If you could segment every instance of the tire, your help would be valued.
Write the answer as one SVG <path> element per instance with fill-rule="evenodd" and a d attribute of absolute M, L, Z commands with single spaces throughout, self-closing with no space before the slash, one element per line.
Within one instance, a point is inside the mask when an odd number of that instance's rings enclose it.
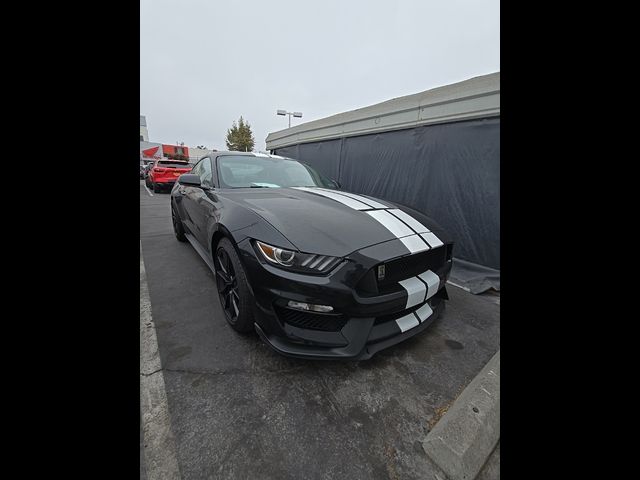
<path fill-rule="evenodd" d="M 172 215 L 172 220 L 174 232 L 177 240 L 181 242 L 186 242 L 187 240 L 182 222 L 179 216 L 174 208 L 172 203 L 171 211 Z"/>
<path fill-rule="evenodd" d="M 149 177 L 145 177 L 145 184 L 147 188 L 151 188 L 151 186 L 149 181 Z"/>
<path fill-rule="evenodd" d="M 254 330 L 253 306 L 254 300 L 247 283 L 246 275 L 234 246 L 228 238 L 222 238 L 216 248 L 214 255 L 214 263 L 216 271 L 216 285 L 222 308 L 226 319 L 233 329 L 241 333 L 248 333 Z"/>
<path fill-rule="evenodd" d="M 158 184 L 154 182 L 152 182 L 153 191 L 154 193 L 158 193 L 160 192 L 160 188 Z"/>

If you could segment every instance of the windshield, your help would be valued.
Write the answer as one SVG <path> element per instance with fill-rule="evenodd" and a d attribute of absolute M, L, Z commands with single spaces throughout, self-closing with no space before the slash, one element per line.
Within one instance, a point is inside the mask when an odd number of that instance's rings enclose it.
<path fill-rule="evenodd" d="M 336 188 L 334 183 L 314 170 L 310 167 L 292 159 L 265 157 L 239 156 L 230 155 L 218 157 L 218 167 L 221 186 L 228 188 L 275 188 L 301 186 L 312 187 L 316 186 L 328 188 Z"/>

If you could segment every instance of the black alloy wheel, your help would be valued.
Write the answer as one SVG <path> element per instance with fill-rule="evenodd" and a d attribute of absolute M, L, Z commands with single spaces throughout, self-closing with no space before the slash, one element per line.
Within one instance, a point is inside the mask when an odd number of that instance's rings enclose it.
<path fill-rule="evenodd" d="M 181 219 L 178 216 L 172 204 L 171 212 L 172 214 L 172 222 L 175 235 L 178 241 L 183 242 L 187 241 Z"/>
<path fill-rule="evenodd" d="M 223 248 L 219 248 L 216 253 L 216 274 L 218 291 L 223 309 L 228 320 L 233 324 L 237 319 L 240 313 L 239 306 L 240 302 L 238 290 L 238 286 L 235 271 L 227 253 Z"/>
<path fill-rule="evenodd" d="M 223 237 L 215 250 L 214 263 L 216 274 L 216 283 L 221 305 L 228 323 L 238 332 L 245 333 L 253 331 L 254 325 L 252 306 L 252 296 L 249 290 L 244 270 L 237 253 L 229 239 Z"/>

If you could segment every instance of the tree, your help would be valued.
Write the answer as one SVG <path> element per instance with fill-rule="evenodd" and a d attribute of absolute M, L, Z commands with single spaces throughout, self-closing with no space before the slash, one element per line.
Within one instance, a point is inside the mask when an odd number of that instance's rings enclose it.
<path fill-rule="evenodd" d="M 227 132 L 226 142 L 227 148 L 231 151 L 252 151 L 255 143 L 250 124 L 244 120 L 242 115 L 237 123 L 234 120 L 232 127 Z"/>

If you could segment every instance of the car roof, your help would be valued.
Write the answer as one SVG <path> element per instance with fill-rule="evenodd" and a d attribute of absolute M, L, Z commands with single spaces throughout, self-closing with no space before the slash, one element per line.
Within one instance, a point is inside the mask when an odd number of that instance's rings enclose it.
<path fill-rule="evenodd" d="M 235 156 L 251 156 L 256 157 L 277 158 L 289 158 L 287 157 L 283 157 L 278 155 L 270 154 L 262 152 L 252 152 L 230 151 L 218 151 L 213 153 L 212 157 L 214 158 L 220 156 L 234 155 Z M 207 156 L 206 154 L 202 157 Z"/>

